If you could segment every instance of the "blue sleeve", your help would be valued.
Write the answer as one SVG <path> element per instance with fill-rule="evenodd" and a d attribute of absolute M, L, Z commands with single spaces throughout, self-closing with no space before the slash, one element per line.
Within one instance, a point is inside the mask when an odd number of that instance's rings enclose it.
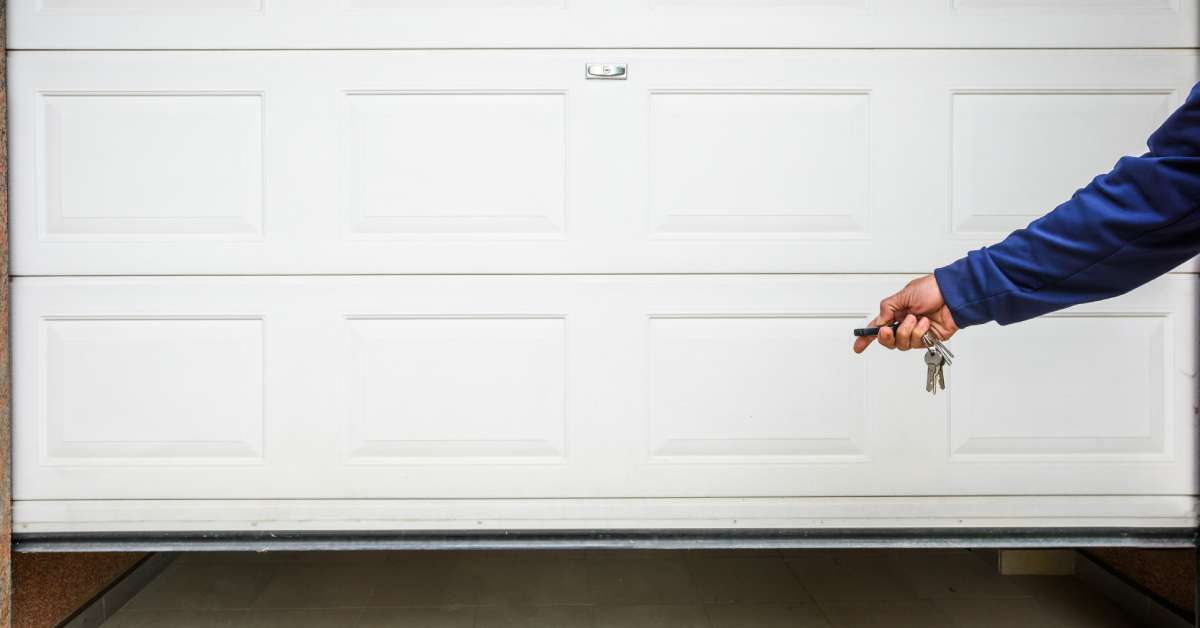
<path fill-rule="evenodd" d="M 1002 325 L 1021 321 L 1077 304 L 1120 295 L 1167 272 L 1200 253 L 1200 85 L 1195 86 L 1182 107 L 1173 113 L 1148 139 L 1148 153 L 1139 157 L 1122 157 L 1110 172 L 1099 176 L 1058 207 L 997 244 L 969 252 L 967 256 L 934 271 L 939 287 L 959 328 L 995 320 Z"/>

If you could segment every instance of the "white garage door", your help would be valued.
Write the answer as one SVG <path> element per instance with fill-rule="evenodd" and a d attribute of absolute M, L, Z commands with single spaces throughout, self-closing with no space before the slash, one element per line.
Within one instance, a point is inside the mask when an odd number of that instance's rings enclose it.
<path fill-rule="evenodd" d="M 948 394 L 928 397 L 918 354 L 849 353 L 850 331 L 902 282 L 1022 226 L 1124 155 L 1144 152 L 1144 140 L 1199 78 L 1195 0 L 1028 1 L 510 1 L 19 0 L 9 8 L 16 530 L 26 532 L 110 530 L 914 525 L 1190 525 L 1194 524 L 1197 284 L 1194 264 L 1128 295 L 1011 328 L 975 327 L 957 336 Z M 586 63 L 626 63 L 628 80 L 587 80 Z"/>

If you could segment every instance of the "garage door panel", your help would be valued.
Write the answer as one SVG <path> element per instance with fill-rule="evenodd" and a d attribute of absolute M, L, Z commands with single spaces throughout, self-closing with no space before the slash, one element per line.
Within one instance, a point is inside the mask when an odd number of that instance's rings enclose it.
<path fill-rule="evenodd" d="M 218 464 L 259 462 L 262 454 L 263 414 L 263 321 L 256 319 L 204 318 L 55 318 L 43 319 L 41 326 L 39 406 L 43 413 L 39 429 L 44 429 L 44 445 L 38 456 L 47 464 L 86 465 L 109 464 Z"/>
<path fill-rule="evenodd" d="M 485 47 L 824 47 L 1160 47 L 1193 45 L 1197 33 L 1195 0 L 957 0 L 747 0 L 506 0 L 502 2 L 478 0 L 298 0 L 264 3 L 259 0 L 224 0 L 220 2 L 128 0 L 20 0 L 9 7 L 10 48 L 216 48 L 279 48 L 283 49 Z"/>
<path fill-rule="evenodd" d="M 566 8 L 566 0 L 451 0 L 444 2 L 436 0 L 346 0 L 346 6 L 352 10 L 374 10 L 380 13 L 393 12 L 421 12 L 425 10 L 464 10 L 478 12 L 517 10 L 560 10 Z"/>
<path fill-rule="evenodd" d="M 650 200 L 656 238 L 702 233 L 714 237 L 737 234 L 862 234 L 866 232 L 869 194 L 869 93 L 800 93 L 779 91 L 737 92 L 712 91 L 708 92 L 651 92 L 648 124 L 650 131 Z"/>
<path fill-rule="evenodd" d="M 485 463 L 490 459 L 515 462 L 562 462 L 566 454 L 567 408 L 566 379 L 568 369 L 566 319 L 562 317 L 461 317 L 453 318 L 354 318 L 346 320 L 353 363 L 347 365 L 350 407 L 347 460 L 353 463 L 391 463 L 451 461 Z"/>
<path fill-rule="evenodd" d="M 845 350 L 845 330 L 862 322 L 860 316 L 777 316 L 657 316 L 649 319 L 649 377 L 648 386 L 651 459 L 658 461 L 748 463 L 803 461 L 849 462 L 866 461 L 867 383 L 868 363 Z"/>
<path fill-rule="evenodd" d="M 998 335 L 966 338 L 959 346 L 978 357 L 955 371 L 955 393 L 951 399 L 951 452 L 956 460 L 986 459 L 999 460 L 1033 456 L 1049 459 L 1067 460 L 1080 457 L 1118 459 L 1170 458 L 1173 415 L 1168 414 L 1173 380 L 1165 375 L 1171 368 L 1172 328 L 1169 313 L 1112 313 L 1097 315 L 1056 315 L 1021 326 L 1024 339 L 1031 344 L 1087 346 L 1087 351 L 1042 353 L 1025 346 L 1015 347 Z M 1060 386 L 1065 373 L 1086 373 L 1086 385 Z M 1030 410 L 1028 399 L 1039 399 L 1037 411 Z"/>
<path fill-rule="evenodd" d="M 878 352 L 851 354 L 849 330 L 865 319 L 878 295 L 902 283 L 904 277 L 667 277 L 600 276 L 592 277 L 21 278 L 14 282 L 14 426 L 17 499 L 260 499 L 803 496 L 955 494 L 1186 494 L 1192 490 L 1193 430 L 1188 414 L 1195 402 L 1195 279 L 1166 278 L 1114 301 L 1022 326 L 972 328 L 957 338 L 948 394 L 928 396 L 919 353 Z M 1100 360 L 1136 369 L 1135 375 L 1094 371 Z"/>
<path fill-rule="evenodd" d="M 168 15 L 182 13 L 215 13 L 257 12 L 262 9 L 263 0 L 163 0 L 40 0 L 40 11 L 47 13 L 115 13 L 153 15 Z"/>
<path fill-rule="evenodd" d="M 953 229 L 955 233 L 986 232 L 997 237 L 1021 227 L 1063 201 L 1098 174 L 1111 170 L 1118 156 L 1146 153 L 1146 138 L 1171 114 L 1179 95 L 1171 90 L 1113 90 L 1096 92 L 961 92 L 953 94 L 952 203 Z"/>
<path fill-rule="evenodd" d="M 349 112 L 348 180 L 351 208 L 350 233 L 354 236 L 414 236 L 444 234 L 474 234 L 479 236 L 536 235 L 561 235 L 565 229 L 567 170 L 567 109 L 565 93 L 482 92 L 421 93 L 413 92 L 401 94 L 358 93 L 346 95 Z"/>
<path fill-rule="evenodd" d="M 166 274 L 802 272 L 923 272 L 991 241 L 1056 205 L 1123 154 L 1142 154 L 1146 135 L 1183 99 L 1198 73 L 1192 53 L 843 51 L 839 52 L 531 52 L 340 52 L 296 56 L 273 53 L 17 53 L 12 62 L 12 264 L 15 275 Z M 582 66 L 601 58 L 630 65 L 626 81 L 586 81 Z"/>
<path fill-rule="evenodd" d="M 209 94 L 163 92 L 152 94 L 43 93 L 41 111 L 44 164 L 43 238 L 54 239 L 150 236 L 154 239 L 188 238 L 197 236 L 252 237 L 261 232 L 263 208 L 262 136 L 262 96 L 257 94 Z"/>

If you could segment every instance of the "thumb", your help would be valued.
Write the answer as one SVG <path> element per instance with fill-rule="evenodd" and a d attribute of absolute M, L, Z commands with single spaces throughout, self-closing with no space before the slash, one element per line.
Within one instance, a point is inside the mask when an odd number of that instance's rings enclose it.
<path fill-rule="evenodd" d="M 880 302 L 880 306 L 879 313 L 871 324 L 873 326 L 884 326 L 902 317 L 898 314 L 905 314 L 908 308 L 907 305 L 901 302 L 904 296 L 903 291 L 887 298 Z"/>

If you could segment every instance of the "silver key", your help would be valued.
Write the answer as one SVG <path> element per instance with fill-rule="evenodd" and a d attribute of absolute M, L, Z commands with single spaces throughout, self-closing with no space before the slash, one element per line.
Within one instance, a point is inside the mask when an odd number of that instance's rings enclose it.
<path fill-rule="evenodd" d="M 924 356 L 924 360 L 927 366 L 926 391 L 936 395 L 936 387 L 939 375 L 944 359 L 936 352 L 931 348 L 926 351 Z"/>
<path fill-rule="evenodd" d="M 932 347 L 927 350 L 924 358 L 927 365 L 927 375 L 926 390 L 935 396 L 939 387 L 944 390 L 944 376 L 943 369 L 946 362 L 945 356 Z"/>
<path fill-rule="evenodd" d="M 928 349 L 925 358 L 927 366 L 927 391 L 935 395 L 938 389 L 945 390 L 944 367 L 950 365 L 954 355 L 945 344 L 941 342 L 940 335 L 932 329 L 922 336 L 922 340 Z"/>

